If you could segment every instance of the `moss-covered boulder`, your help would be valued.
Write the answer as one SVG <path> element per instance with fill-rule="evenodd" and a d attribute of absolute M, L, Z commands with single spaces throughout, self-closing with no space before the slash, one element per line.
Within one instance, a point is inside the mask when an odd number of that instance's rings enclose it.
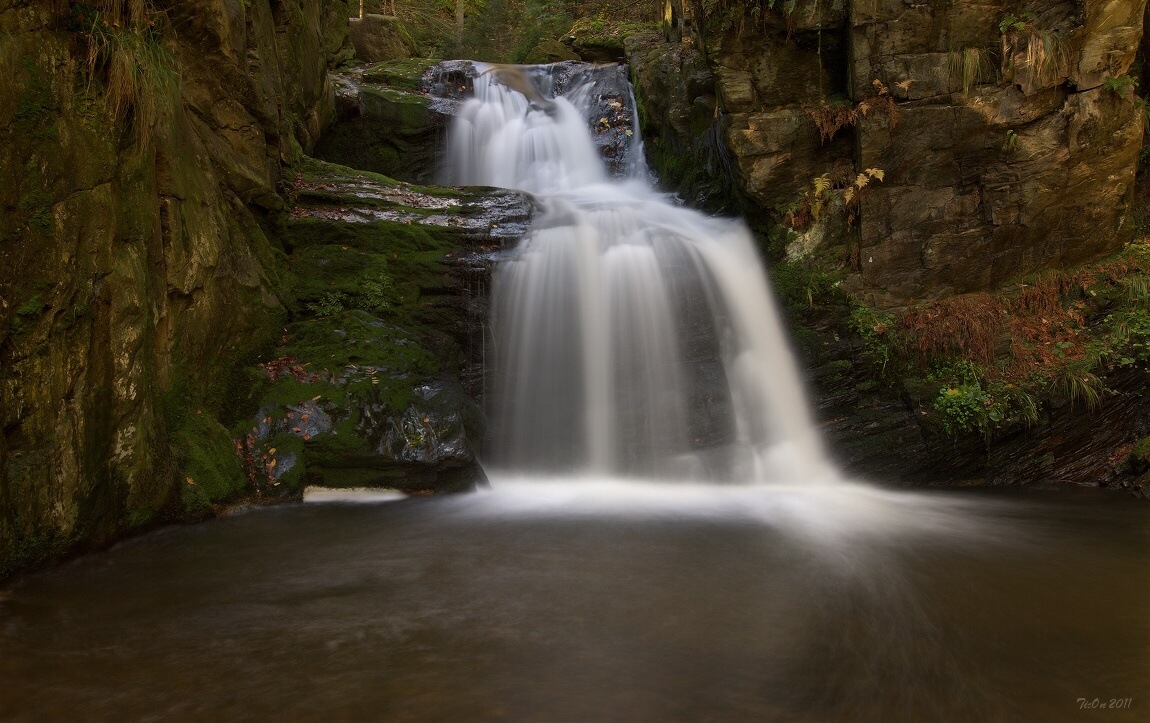
<path fill-rule="evenodd" d="M 655 24 L 629 21 L 619 22 L 603 17 L 590 17 L 578 20 L 563 37 L 562 43 L 581 60 L 592 62 L 623 62 L 626 57 L 624 43 L 628 37 L 655 29 Z"/>
<path fill-rule="evenodd" d="M 422 59 L 407 59 L 379 63 L 345 71 L 336 78 L 339 97 L 340 117 L 319 142 L 313 152 L 317 158 L 378 173 L 405 181 L 419 183 L 430 183 L 436 176 L 439 149 L 454 106 L 437 101 L 427 90 L 433 81 L 429 76 L 437 61 Z"/>
<path fill-rule="evenodd" d="M 524 64 L 544 64 L 581 59 L 579 55 L 572 50 L 568 46 L 557 40 L 547 40 L 533 47 L 524 59 Z"/>
<path fill-rule="evenodd" d="M 360 18 L 351 18 L 349 34 L 355 50 L 355 57 L 359 60 L 370 63 L 411 57 L 416 50 L 416 43 L 400 20 L 396 17 L 373 14 L 367 14 Z"/>
<path fill-rule="evenodd" d="M 504 246 L 525 233 L 533 203 L 524 194 L 498 189 L 449 189 L 420 187 L 318 161 L 306 161 L 293 186 L 293 205 L 284 232 L 293 279 L 293 321 L 286 326 L 274 350 L 250 371 L 251 387 L 243 401 L 250 413 L 234 429 L 247 480 L 260 495 L 293 494 L 306 485 L 337 487 L 378 486 L 413 492 L 452 492 L 470 489 L 485 479 L 475 459 L 485 431 L 478 397 L 482 387 L 486 287 L 492 262 Z"/>

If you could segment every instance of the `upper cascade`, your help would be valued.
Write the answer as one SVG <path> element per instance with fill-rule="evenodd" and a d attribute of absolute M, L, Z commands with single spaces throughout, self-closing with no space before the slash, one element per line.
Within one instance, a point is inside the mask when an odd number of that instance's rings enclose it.
<path fill-rule="evenodd" d="M 452 183 L 505 186 L 535 193 L 540 208 L 531 231 L 495 273 L 493 326 L 495 378 L 489 462 L 512 471 L 614 475 L 711 481 L 795 481 L 834 476 L 809 417 L 800 379 L 750 234 L 740 221 L 713 218 L 677 205 L 651 187 L 644 164 L 630 87 L 619 67 L 565 63 L 554 66 L 475 66 L 474 97 L 464 103 L 450 131 L 446 174 Z M 596 143 L 597 136 L 616 131 L 626 146 Z"/>
<path fill-rule="evenodd" d="M 646 174 L 632 89 L 621 66 L 565 62 L 551 65 L 518 66 L 474 63 L 474 96 L 463 103 L 449 132 L 445 179 L 449 185 L 490 185 L 518 189 L 537 194 L 549 194 L 604 182 L 611 177 L 629 177 Z"/>

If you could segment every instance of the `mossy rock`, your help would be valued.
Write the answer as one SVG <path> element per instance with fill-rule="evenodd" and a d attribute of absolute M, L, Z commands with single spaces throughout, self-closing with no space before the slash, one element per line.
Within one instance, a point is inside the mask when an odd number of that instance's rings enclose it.
<path fill-rule="evenodd" d="M 484 479 L 474 456 L 484 431 L 482 413 L 457 380 L 466 361 L 463 345 L 470 342 L 469 309 L 462 277 L 469 245 L 490 244 L 495 227 L 528 223 L 532 206 L 525 194 L 503 190 L 471 188 L 447 189 L 407 185 L 389 177 L 305 158 L 297 165 L 292 208 L 281 229 L 293 278 L 290 306 L 294 317 L 265 361 L 250 371 L 246 406 L 254 411 L 233 429 L 242 451 L 245 477 L 260 494 L 293 494 L 306 485 L 391 487 L 413 491 L 446 492 L 473 488 Z"/>
<path fill-rule="evenodd" d="M 1144 470 L 1150 468 L 1150 436 L 1146 436 L 1138 440 L 1132 448 L 1129 455 L 1129 459 L 1131 463 L 1140 469 Z"/>
<path fill-rule="evenodd" d="M 396 17 L 373 14 L 369 14 L 361 18 L 351 18 L 349 24 L 349 34 L 357 59 L 366 62 L 377 62 L 409 57 L 417 50 L 417 44 L 402 22 Z"/>
<path fill-rule="evenodd" d="M 176 436 L 174 443 L 182 462 L 183 482 L 181 489 L 181 499 L 183 507 L 187 514 L 193 517 L 210 515 L 214 505 L 234 500 L 244 491 L 246 484 L 232 436 L 225 427 L 200 409 L 190 416 L 188 423 Z"/>
<path fill-rule="evenodd" d="M 655 30 L 654 23 L 632 22 L 616 22 L 599 17 L 600 18 L 583 18 L 577 21 L 565 35 L 563 41 L 582 60 L 592 62 L 622 62 L 625 58 L 624 42 L 630 36 Z"/>
<path fill-rule="evenodd" d="M 423 58 L 405 58 L 375 63 L 367 67 L 362 73 L 362 82 L 367 83 L 381 85 L 397 90 L 415 93 L 421 91 L 423 77 L 428 70 L 438 64 L 439 60 Z"/>
<path fill-rule="evenodd" d="M 420 338 L 412 332 L 387 324 L 366 312 L 355 310 L 290 324 L 274 361 L 263 364 L 254 388 L 259 410 L 255 419 L 236 430 L 243 442 L 248 476 L 260 490 L 294 493 L 309 483 L 332 487 L 381 486 L 412 490 L 453 491 L 476 484 L 461 481 L 470 474 L 473 479 L 477 469 L 472 441 L 482 437 L 482 418 L 474 402 L 459 390 L 458 383 L 439 378 L 440 361 L 422 346 Z"/>
<path fill-rule="evenodd" d="M 561 42 L 557 40 L 549 40 L 541 43 L 532 48 L 524 59 L 523 64 L 547 64 L 573 60 L 580 60 L 580 56 Z"/>
<path fill-rule="evenodd" d="M 374 172 L 409 182 L 427 183 L 434 178 L 438 165 L 438 150 L 449 118 L 433 108 L 429 96 L 382 86 L 364 84 L 359 91 L 358 114 L 337 123 L 320 139 L 313 152 L 317 158 L 362 170 Z"/>

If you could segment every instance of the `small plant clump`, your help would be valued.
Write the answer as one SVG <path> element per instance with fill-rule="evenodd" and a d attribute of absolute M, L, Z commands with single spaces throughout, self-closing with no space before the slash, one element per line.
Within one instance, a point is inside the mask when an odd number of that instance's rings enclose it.
<path fill-rule="evenodd" d="M 1087 413 L 1097 409 L 1111 392 L 1106 385 L 1106 375 L 1117 369 L 1150 364 L 1150 246 L 1144 241 L 1135 243 L 1110 261 L 1072 271 L 1048 274 L 1004 292 L 967 294 L 888 314 L 864 307 L 855 308 L 849 324 L 884 373 L 893 364 L 912 377 L 925 372 L 927 381 L 938 383 L 938 392 L 930 404 L 946 433 L 978 432 L 988 438 L 1001 426 L 1036 423 L 1042 404 L 1064 404 Z"/>
<path fill-rule="evenodd" d="M 825 144 L 831 141 L 840 130 L 855 125 L 859 112 L 847 101 L 840 101 L 836 102 L 824 100 L 817 105 L 803 103 L 803 109 L 811 118 L 819 131 L 821 141 Z"/>
<path fill-rule="evenodd" d="M 1066 71 L 1070 58 L 1063 37 L 1057 30 L 1039 28 L 1035 25 L 1036 17 L 1033 13 L 1025 12 L 1020 15 L 1006 14 L 999 23 L 1001 36 L 1002 70 L 1004 76 L 1018 79 L 1029 85 L 1040 87 L 1056 82 Z"/>
<path fill-rule="evenodd" d="M 1008 129 L 1005 134 L 1005 139 L 1002 146 L 1002 151 L 1009 154 L 1016 150 L 1019 136 L 1017 132 L 1013 129 Z"/>
<path fill-rule="evenodd" d="M 892 130 L 898 126 L 899 116 L 894 97 L 891 93 L 889 87 L 882 81 L 876 78 L 871 82 L 875 90 L 873 95 L 868 96 L 858 103 L 858 111 L 864 118 L 874 112 L 886 117 Z"/>
<path fill-rule="evenodd" d="M 164 37 L 167 18 L 151 0 L 94 0 L 86 3 L 72 3 L 71 23 L 86 43 L 85 72 L 88 87 L 101 86 L 109 115 L 117 122 L 129 123 L 139 145 L 146 146 L 156 125 L 173 111 L 179 92 L 179 74 L 175 59 Z"/>
<path fill-rule="evenodd" d="M 1129 75 L 1115 76 L 1109 77 L 1104 81 L 1103 86 L 1106 90 L 1123 99 L 1130 100 L 1134 98 L 1137 83 L 1136 79 Z"/>
<path fill-rule="evenodd" d="M 951 81 L 960 80 L 961 91 L 965 96 L 976 86 L 994 80 L 995 75 L 989 53 L 981 48 L 971 46 L 958 51 L 952 51 L 949 56 L 948 71 Z"/>
<path fill-rule="evenodd" d="M 832 192 L 838 190 L 842 190 L 843 208 L 848 226 L 852 226 L 857 219 L 862 190 L 874 181 L 882 181 L 885 176 L 884 170 L 879 168 L 868 168 L 855 174 L 852 169 L 845 175 L 840 172 L 822 174 L 812 179 L 812 186 L 801 196 L 797 205 L 784 211 L 783 218 L 784 224 L 797 231 L 802 231 L 821 220 L 830 201 Z"/>

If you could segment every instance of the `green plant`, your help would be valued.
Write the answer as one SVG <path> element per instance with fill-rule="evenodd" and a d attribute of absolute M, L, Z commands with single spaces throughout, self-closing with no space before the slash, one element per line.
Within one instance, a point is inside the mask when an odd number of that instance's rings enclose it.
<path fill-rule="evenodd" d="M 1011 153 L 1016 150 L 1019 134 L 1013 129 L 1008 129 L 1005 134 L 1005 139 L 1001 149 L 1005 153 Z"/>
<path fill-rule="evenodd" d="M 333 316 L 341 312 L 345 309 L 347 299 L 344 294 L 336 292 L 328 292 L 323 294 L 314 302 L 307 304 L 307 309 L 317 316 L 326 317 Z"/>
<path fill-rule="evenodd" d="M 938 413 L 947 432 L 951 434 L 956 434 L 962 431 L 985 431 L 992 420 L 989 411 L 991 407 L 988 396 L 977 381 L 941 389 L 933 404 L 934 410 Z"/>
<path fill-rule="evenodd" d="M 1123 75 L 1115 77 L 1109 77 L 1103 82 L 1103 87 L 1110 92 L 1121 98 L 1131 100 L 1134 96 L 1134 90 L 1138 82 L 1129 75 Z"/>
<path fill-rule="evenodd" d="M 1058 379 L 1058 386 L 1066 395 L 1070 402 L 1072 408 L 1078 403 L 1082 403 L 1088 411 L 1093 411 L 1100 406 L 1105 387 L 1100 378 L 1091 372 L 1084 370 L 1078 365 L 1067 365 Z"/>
<path fill-rule="evenodd" d="M 927 376 L 928 380 L 943 384 L 934 400 L 932 405 L 947 433 L 978 432 L 988 440 L 994 430 L 1004 425 L 1021 423 L 1030 426 L 1039 420 L 1039 405 L 1034 396 L 1024 387 L 992 377 L 985 368 L 966 360 L 946 360 L 935 362 Z"/>
<path fill-rule="evenodd" d="M 849 321 L 849 327 L 862 338 L 868 351 L 877 361 L 881 362 L 881 370 L 885 370 L 894 353 L 889 332 L 893 329 L 894 318 L 886 313 L 868 306 L 856 305 L 851 310 Z"/>
<path fill-rule="evenodd" d="M 1143 274 L 1135 274 L 1122 279 L 1121 283 L 1125 286 L 1127 293 L 1127 300 L 1133 305 L 1141 307 L 1145 307 L 1150 306 L 1150 276 Z"/>
<path fill-rule="evenodd" d="M 964 95 L 969 94 L 971 88 L 994 79 L 993 65 L 990 61 L 989 53 L 978 47 L 968 47 L 958 51 L 953 51 L 949 54 L 948 65 L 948 72 L 952 83 L 956 78 L 961 80 L 961 88 Z"/>
<path fill-rule="evenodd" d="M 399 299 L 399 294 L 390 277 L 381 274 L 373 278 L 364 280 L 360 289 L 360 296 L 362 308 L 373 313 L 382 314 L 392 310 Z"/>
<path fill-rule="evenodd" d="M 89 89 L 98 82 L 102 87 L 108 112 L 114 121 L 130 124 L 139 145 L 146 145 L 155 126 L 172 112 L 178 99 L 180 79 L 175 59 L 166 43 L 162 32 L 166 19 L 150 0 L 99 0 L 93 3 L 77 3 L 73 5 L 73 22 L 86 43 L 85 72 Z"/>
<path fill-rule="evenodd" d="M 1017 32 L 1024 31 L 1036 18 L 1035 14 L 1031 12 L 1024 12 L 1020 15 L 1008 14 L 1004 15 L 999 24 L 999 30 L 1001 35 L 1005 35 L 1011 32 Z"/>

